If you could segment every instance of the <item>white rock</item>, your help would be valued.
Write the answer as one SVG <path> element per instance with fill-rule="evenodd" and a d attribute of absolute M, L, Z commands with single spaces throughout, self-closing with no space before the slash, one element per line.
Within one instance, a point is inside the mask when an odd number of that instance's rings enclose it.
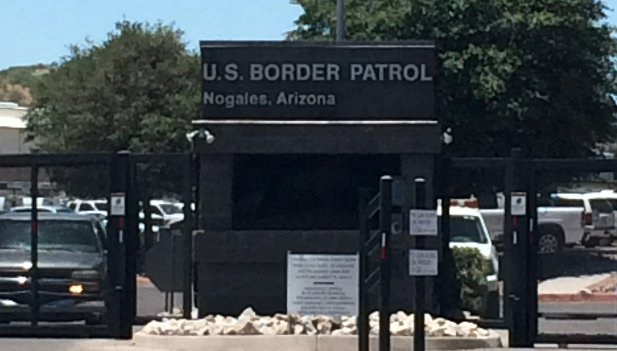
<path fill-rule="evenodd" d="M 330 335 L 333 329 L 333 318 L 328 316 L 317 316 L 313 321 L 314 324 L 317 330 L 319 335 Z"/>
<path fill-rule="evenodd" d="M 164 325 L 162 322 L 154 321 L 153 321 L 144 326 L 141 331 L 146 334 L 153 335 L 161 335 L 161 332 Z"/>
<path fill-rule="evenodd" d="M 304 330 L 307 335 L 317 335 L 318 332 L 310 316 L 303 316 L 298 322 L 299 324 L 303 326 Z"/>
<path fill-rule="evenodd" d="M 375 311 L 369 314 L 369 320 L 372 321 L 378 321 L 379 319 L 379 311 Z"/>
<path fill-rule="evenodd" d="M 390 325 L 390 334 L 394 336 L 407 336 L 411 335 L 411 331 L 409 327 L 409 326 L 399 322 L 395 322 Z"/>
<path fill-rule="evenodd" d="M 259 330 L 260 334 L 265 335 L 276 335 L 276 333 L 275 329 L 269 326 L 262 326 Z"/>
<path fill-rule="evenodd" d="M 225 317 L 224 322 L 225 324 L 230 325 L 234 325 L 239 322 L 238 321 L 238 320 L 232 317 L 228 316 L 229 317 Z"/>
<path fill-rule="evenodd" d="M 152 322 L 145 326 L 140 332 L 151 335 L 191 335 L 195 336 L 212 335 L 338 335 L 357 335 L 357 316 L 343 316 L 339 319 L 324 315 L 308 316 L 279 314 L 261 317 L 256 314 L 252 308 L 248 307 L 236 318 L 230 316 L 210 315 L 203 318 L 187 320 L 183 319 L 164 318 L 162 322 Z M 475 323 L 465 322 L 458 324 L 452 321 L 441 318 L 434 318 L 429 314 L 425 314 L 425 323 L 424 327 L 428 336 L 455 337 L 466 337 L 470 338 L 485 337 L 491 335 L 488 330 L 480 328 Z M 414 314 L 408 315 L 402 310 L 390 315 L 390 328 L 392 336 L 410 336 L 414 334 Z M 379 312 L 375 311 L 369 315 L 369 326 L 371 335 L 379 335 Z"/>
<path fill-rule="evenodd" d="M 232 327 L 233 332 L 234 333 L 229 335 L 259 335 L 260 333 L 258 329 L 257 329 L 252 321 L 248 320 L 247 321 L 241 322 Z"/>
<path fill-rule="evenodd" d="M 342 336 L 349 335 L 353 335 L 353 330 L 349 328 L 343 328 L 333 331 L 331 335 L 336 336 Z"/>
<path fill-rule="evenodd" d="M 408 316 L 404 311 L 400 311 L 396 313 L 396 315 L 397 321 L 401 322 L 405 321 L 408 317 Z"/>
<path fill-rule="evenodd" d="M 491 334 L 490 333 L 488 330 L 480 328 L 478 328 L 477 331 L 478 335 L 482 337 L 487 337 Z"/>
<path fill-rule="evenodd" d="M 285 321 L 278 321 L 273 325 L 273 329 L 275 330 L 275 335 L 289 335 L 289 324 Z"/>
<path fill-rule="evenodd" d="M 350 317 L 342 318 L 341 322 L 341 326 L 344 328 L 352 328 L 356 327 L 356 322 L 357 324 L 356 318 L 357 317 L 354 316 Z"/>
<path fill-rule="evenodd" d="M 252 321 L 258 318 L 256 314 L 252 308 L 250 307 L 248 307 L 242 312 L 238 318 L 238 322 Z"/>

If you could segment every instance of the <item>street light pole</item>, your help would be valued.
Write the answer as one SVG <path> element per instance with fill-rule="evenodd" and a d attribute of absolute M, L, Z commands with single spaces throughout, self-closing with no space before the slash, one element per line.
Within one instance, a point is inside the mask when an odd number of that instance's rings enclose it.
<path fill-rule="evenodd" d="M 340 42 L 345 40 L 345 0 L 337 0 L 337 6 L 336 10 L 337 18 L 336 41 Z"/>

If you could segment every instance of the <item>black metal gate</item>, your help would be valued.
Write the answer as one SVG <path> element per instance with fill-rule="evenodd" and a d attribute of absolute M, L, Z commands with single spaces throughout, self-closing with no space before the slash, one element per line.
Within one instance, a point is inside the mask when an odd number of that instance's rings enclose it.
<path fill-rule="evenodd" d="M 162 303 L 153 303 L 143 306 L 143 311 L 134 310 L 133 313 L 136 323 L 143 324 L 149 321 L 163 318 L 161 313 L 167 313 L 167 317 L 180 317 L 189 319 L 194 306 L 192 294 L 194 288 L 193 245 L 194 214 L 198 209 L 197 167 L 198 163 L 196 156 L 190 153 L 172 154 L 136 154 L 130 156 L 130 216 L 136 219 L 129 228 L 134 237 L 143 239 L 135 244 L 142 256 L 143 272 L 152 285 L 141 286 L 132 291 L 132 296 L 140 295 L 144 299 L 155 299 Z M 176 187 L 181 196 L 183 219 L 172 223 L 158 223 L 160 228 L 156 236 L 152 231 L 152 211 L 150 211 L 150 200 L 148 196 L 143 196 L 145 190 L 137 171 L 139 165 L 159 164 L 172 169 L 180 170 L 181 175 L 180 184 Z M 174 316 L 175 296 L 178 292 L 182 293 L 182 314 Z M 141 210 L 143 215 L 143 232 L 139 227 Z M 134 305 L 137 306 L 139 298 Z"/>
<path fill-rule="evenodd" d="M 509 330 L 509 347 L 533 347 L 536 343 L 549 344 L 617 344 L 617 335 L 542 332 L 539 327 L 539 321 L 588 321 L 617 318 L 616 313 L 582 313 L 573 311 L 559 312 L 543 311 L 538 302 L 538 281 L 546 276 L 547 270 L 552 270 L 566 258 L 559 253 L 539 253 L 538 242 L 546 227 L 539 223 L 538 213 L 539 189 L 538 177 L 545 172 L 617 172 L 617 160 L 593 159 L 524 159 L 520 150 L 513 149 L 510 158 L 443 158 L 438 169 L 438 179 L 436 192 L 441 199 L 443 244 L 445 250 L 450 244 L 451 177 L 462 170 L 501 169 L 504 174 L 503 190 L 505 203 L 503 207 L 503 235 L 502 239 L 503 251 L 499 265 L 500 279 L 503 283 L 502 312 L 499 319 L 474 319 L 470 321 L 486 327 L 505 329 Z M 524 210 L 513 202 L 523 200 Z M 445 261 L 452 258 L 444 255 L 444 265 L 449 266 Z M 452 278 L 447 275 L 443 279 Z"/>
<path fill-rule="evenodd" d="M 141 181 L 137 175 L 137 166 L 141 164 L 160 164 L 180 170 L 183 178 L 180 185 L 184 216 L 182 221 L 161 228 L 162 236 L 178 230 L 180 239 L 177 252 L 171 253 L 165 251 L 160 259 L 178 261 L 181 269 L 171 283 L 170 292 L 183 292 L 183 318 L 190 318 L 193 305 L 193 237 L 194 215 L 199 205 L 197 181 L 198 159 L 193 153 L 169 154 L 132 154 L 128 152 L 120 152 L 116 154 L 41 154 L 0 156 L 0 176 L 5 169 L 29 168 L 29 195 L 30 207 L 20 209 L 15 207 L 0 215 L 0 226 L 7 220 L 17 218 L 26 219 L 29 250 L 27 260 L 30 264 L 16 268 L 15 261 L 7 268 L 9 254 L 0 254 L 0 336 L 11 337 L 102 337 L 132 339 L 133 324 L 142 324 L 159 317 L 150 315 L 137 316 L 137 274 L 143 259 L 151 250 L 166 244 L 164 240 L 149 243 L 151 247 L 145 247 L 140 239 L 140 222 L 146 221 L 145 231 L 151 226 L 150 215 L 140 219 L 140 212 L 148 212 L 148 206 L 139 207 Z M 91 221 L 100 235 L 101 256 L 105 263 L 105 277 L 100 279 L 100 289 L 104 290 L 102 306 L 93 307 L 89 301 L 83 305 L 67 305 L 70 299 L 77 300 L 77 294 L 84 298 L 90 291 L 90 282 L 78 282 L 80 277 L 71 272 L 65 278 L 60 269 L 49 269 L 47 262 L 41 261 L 41 254 L 47 255 L 40 243 L 48 244 L 49 231 L 39 234 L 44 228 L 46 221 L 65 217 L 69 220 Z M 81 216 L 61 207 L 39 206 L 39 170 L 52 167 L 74 169 L 84 167 L 98 167 L 98 172 L 108 174 L 108 179 L 98 174 L 92 175 L 93 182 L 106 182 L 106 200 L 107 211 L 104 218 L 92 216 Z M 170 276 L 170 266 L 157 264 L 154 274 L 159 274 L 158 278 L 164 280 Z M 15 303 L 14 293 L 26 297 L 27 303 Z M 71 314 L 66 320 L 50 317 Z M 65 295 L 68 299 L 50 298 L 45 297 Z M 59 287 L 65 288 L 67 283 L 69 291 L 58 291 Z M 6 241 L 0 237 L 0 250 Z M 26 209 L 26 214 L 12 213 Z M 56 249 L 69 252 L 65 246 Z M 6 282 L 16 285 L 7 288 Z M 56 305 L 47 304 L 51 299 Z M 59 212 L 52 215 L 44 212 Z M 4 235 L 0 227 L 0 235 Z"/>
<path fill-rule="evenodd" d="M 133 248 L 126 243 L 132 239 L 125 232 L 124 202 L 126 193 L 126 166 L 127 156 L 119 154 L 34 154 L 0 156 L 0 174 L 7 169 L 30 168 L 30 206 L 24 209 L 25 214 L 11 213 L 0 216 L 6 229 L 0 236 L 4 236 L 0 250 L 5 250 L 0 268 L 0 281 L 3 286 L 0 290 L 0 323 L 0 337 L 99 337 L 132 338 L 132 323 L 128 313 L 132 301 L 128 293 L 132 277 L 125 272 L 125 267 L 130 266 L 134 255 Z M 108 201 L 118 201 L 117 211 L 109 214 L 107 231 L 99 220 L 88 221 L 89 217 L 78 218 L 75 214 L 59 213 L 57 217 L 72 223 L 95 223 L 90 228 L 96 227 L 96 247 L 106 265 L 103 273 L 84 266 L 81 271 L 73 271 L 57 262 L 79 255 L 62 247 L 46 246 L 53 243 L 50 238 L 59 234 L 53 232 L 52 218 L 39 207 L 39 171 L 47 167 L 71 167 L 102 166 L 108 169 L 110 174 Z M 74 319 L 87 321 L 91 315 L 102 317 L 90 325 L 66 323 Z M 93 250 L 79 257 L 84 260 L 87 255 L 93 255 Z M 25 219 L 28 229 L 24 230 L 22 224 Z M 28 237 L 23 243 L 18 240 L 22 237 Z M 49 250 L 65 251 L 51 254 Z"/>

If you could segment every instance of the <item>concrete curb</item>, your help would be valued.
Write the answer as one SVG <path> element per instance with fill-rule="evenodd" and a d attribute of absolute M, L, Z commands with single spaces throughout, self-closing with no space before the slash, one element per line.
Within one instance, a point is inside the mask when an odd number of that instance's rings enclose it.
<path fill-rule="evenodd" d="M 541 294 L 537 297 L 539 302 L 557 302 L 561 303 L 568 302 L 617 302 L 617 293 L 588 293 L 566 294 L 562 294 L 556 293 L 552 294 Z"/>
<path fill-rule="evenodd" d="M 302 335 L 292 336 L 288 335 L 274 336 L 265 335 L 247 336 L 158 336 L 136 333 L 133 340 L 135 346 L 147 348 L 152 350 L 185 351 L 300 351 L 358 351 L 358 340 L 356 335 L 348 336 L 314 336 Z M 426 350 L 461 350 L 495 348 L 503 347 L 500 336 L 496 333 L 491 331 L 490 336 L 481 338 L 428 337 Z M 413 351 L 413 337 L 406 337 L 392 336 L 391 341 L 391 351 Z M 378 351 L 378 337 L 370 336 L 370 350 Z"/>

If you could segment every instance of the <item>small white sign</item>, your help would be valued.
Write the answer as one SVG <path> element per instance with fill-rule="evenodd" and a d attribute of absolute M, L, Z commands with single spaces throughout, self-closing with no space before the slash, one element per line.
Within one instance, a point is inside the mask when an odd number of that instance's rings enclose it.
<path fill-rule="evenodd" d="M 522 192 L 513 192 L 511 196 L 511 215 L 514 216 L 525 216 L 526 214 L 526 193 Z"/>
<path fill-rule="evenodd" d="M 409 252 L 409 276 L 438 276 L 438 250 L 420 250 L 411 249 Z"/>
<path fill-rule="evenodd" d="M 415 236 L 419 236 L 423 235 L 428 236 L 435 236 L 438 234 L 437 213 L 435 210 L 423 210 L 411 209 L 410 212 L 410 235 Z"/>
<path fill-rule="evenodd" d="M 287 313 L 309 315 L 353 316 L 358 314 L 359 260 L 358 255 L 320 255 L 298 254 L 288 254 L 287 261 Z"/>
<path fill-rule="evenodd" d="M 110 215 L 113 216 L 125 216 L 126 214 L 125 198 L 125 194 L 123 193 L 117 193 L 111 195 Z"/>

